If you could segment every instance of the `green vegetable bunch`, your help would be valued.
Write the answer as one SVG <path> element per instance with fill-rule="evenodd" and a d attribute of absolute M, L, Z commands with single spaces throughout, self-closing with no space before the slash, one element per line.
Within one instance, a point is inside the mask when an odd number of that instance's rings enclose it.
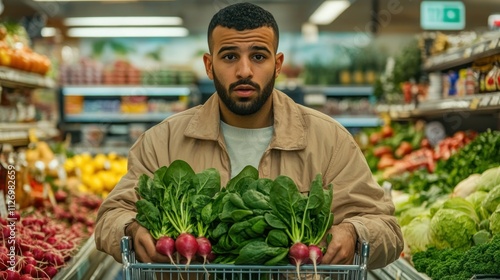
<path fill-rule="evenodd" d="M 431 248 L 425 251 L 419 252 L 414 254 L 412 259 L 415 269 L 420 272 L 424 273 L 432 279 L 449 280 L 469 280 L 473 275 L 486 274 L 500 274 L 500 243 L 500 236 L 497 236 L 489 242 L 474 246 L 467 250 L 447 249 L 443 249 Z"/>
<path fill-rule="evenodd" d="M 166 236 L 175 239 L 185 233 L 208 238 L 213 252 L 216 256 L 212 263 L 259 265 L 268 265 L 289 264 L 287 256 L 291 245 L 299 241 L 309 245 L 317 245 L 322 241 L 333 222 L 332 206 L 333 190 L 331 185 L 325 190 L 322 186 L 322 178 L 319 174 L 313 181 L 308 195 L 301 194 L 292 179 L 286 176 L 280 176 L 273 180 L 259 177 L 258 170 L 251 166 L 245 167 L 238 175 L 231 179 L 225 187 L 221 188 L 219 172 L 212 168 L 196 174 L 185 161 L 177 160 L 169 166 L 162 167 L 155 171 L 152 178 L 144 174 L 140 178 L 136 190 L 141 199 L 136 202 L 137 212 L 136 220 L 143 226 L 147 228 L 156 240 Z"/>

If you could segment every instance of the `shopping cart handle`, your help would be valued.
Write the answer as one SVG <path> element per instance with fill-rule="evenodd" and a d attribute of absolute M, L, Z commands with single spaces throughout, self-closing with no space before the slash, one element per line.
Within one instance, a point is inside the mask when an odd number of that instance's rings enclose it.
<path fill-rule="evenodd" d="M 123 236 L 121 240 L 121 249 L 122 255 L 130 255 L 133 249 L 133 244 L 132 240 L 133 240 L 131 236 Z"/>

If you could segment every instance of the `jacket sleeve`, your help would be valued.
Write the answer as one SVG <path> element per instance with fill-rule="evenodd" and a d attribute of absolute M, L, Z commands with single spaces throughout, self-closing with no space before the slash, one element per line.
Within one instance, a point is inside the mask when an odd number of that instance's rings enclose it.
<path fill-rule="evenodd" d="M 401 229 L 394 214 L 394 205 L 390 197 L 375 180 L 363 154 L 351 135 L 346 132 L 337 138 L 337 149 L 334 153 L 330 169 L 333 180 L 334 192 L 333 210 L 334 214 L 334 225 L 343 222 L 353 223 L 358 236 L 358 241 L 364 240 L 369 242 L 370 249 L 369 253 L 368 268 L 373 269 L 383 267 L 398 259 L 403 249 L 404 242 Z"/>
<path fill-rule="evenodd" d="M 132 147 L 129 152 L 128 159 L 128 171 L 109 194 L 103 202 L 99 209 L 97 217 L 96 226 L 94 234 L 96 248 L 110 255 L 118 262 L 122 261 L 120 245 L 120 241 L 125 232 L 125 227 L 135 219 L 136 215 L 136 211 L 135 202 L 139 199 L 134 189 L 141 174 L 146 174 L 151 177 L 153 172 L 159 168 L 156 155 L 153 151 L 150 138 L 143 134 Z M 150 147 L 148 150 L 144 147 Z"/>

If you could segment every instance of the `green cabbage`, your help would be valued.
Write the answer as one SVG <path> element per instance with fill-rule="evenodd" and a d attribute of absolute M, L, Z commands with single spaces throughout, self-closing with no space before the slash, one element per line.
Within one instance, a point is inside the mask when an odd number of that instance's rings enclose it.
<path fill-rule="evenodd" d="M 430 219 L 429 215 L 423 215 L 413 219 L 410 223 L 402 227 L 402 231 L 404 239 L 412 255 L 417 252 L 428 250 L 426 249 L 431 246 L 430 225 Z"/>
<path fill-rule="evenodd" d="M 500 204 L 490 217 L 489 219 L 490 223 L 490 230 L 493 235 L 496 235 L 500 236 Z"/>
<path fill-rule="evenodd" d="M 488 169 L 482 173 L 477 183 L 477 190 L 491 191 L 494 187 L 500 184 L 500 166 Z"/>
<path fill-rule="evenodd" d="M 464 198 L 468 201 L 473 204 L 476 213 L 480 220 L 482 221 L 489 218 L 490 213 L 482 206 L 482 204 L 488 194 L 487 192 L 483 191 L 477 191 Z"/>
<path fill-rule="evenodd" d="M 474 207 L 481 206 L 482 202 L 486 197 L 488 193 L 484 191 L 477 191 L 469 195 L 465 198 L 466 200 L 473 204 Z"/>
<path fill-rule="evenodd" d="M 430 232 L 432 241 L 438 249 L 451 248 L 469 248 L 472 243 L 472 237 L 477 231 L 477 225 L 473 218 L 472 218 L 467 214 L 459 210 L 442 208 L 437 211 L 432 218 L 430 224 Z"/>
<path fill-rule="evenodd" d="M 483 207 L 491 213 L 493 213 L 497 208 L 500 203 L 500 184 L 499 184 L 493 188 L 488 194 L 482 204 Z"/>
<path fill-rule="evenodd" d="M 476 223 L 477 223 L 481 222 L 474 208 L 474 205 L 470 202 L 463 198 L 459 197 L 454 197 L 445 201 L 442 206 L 443 209 L 451 209 L 458 210 L 466 214 L 470 217 L 473 218 Z"/>

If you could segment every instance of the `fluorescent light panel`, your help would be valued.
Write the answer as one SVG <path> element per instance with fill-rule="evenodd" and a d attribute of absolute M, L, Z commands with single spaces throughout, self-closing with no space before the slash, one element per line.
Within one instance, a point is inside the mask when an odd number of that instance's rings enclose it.
<path fill-rule="evenodd" d="M 323 2 L 314 13 L 310 16 L 309 21 L 312 23 L 320 25 L 327 25 L 331 23 L 343 12 L 350 6 L 350 0 L 329 0 Z"/>
<path fill-rule="evenodd" d="M 180 17 L 139 17 L 130 16 L 126 17 L 76 17 L 66 18 L 63 23 L 67 26 L 160 26 L 177 25 L 181 25 L 183 21 Z"/>
<path fill-rule="evenodd" d="M 43 27 L 41 31 L 41 36 L 44 37 L 52 37 L 56 35 L 56 28 L 52 27 Z"/>
<path fill-rule="evenodd" d="M 180 27 L 104 27 L 102 28 L 94 27 L 69 28 L 66 34 L 70 37 L 86 37 L 90 38 L 103 37 L 183 37 L 187 36 L 189 32 L 186 28 Z"/>

